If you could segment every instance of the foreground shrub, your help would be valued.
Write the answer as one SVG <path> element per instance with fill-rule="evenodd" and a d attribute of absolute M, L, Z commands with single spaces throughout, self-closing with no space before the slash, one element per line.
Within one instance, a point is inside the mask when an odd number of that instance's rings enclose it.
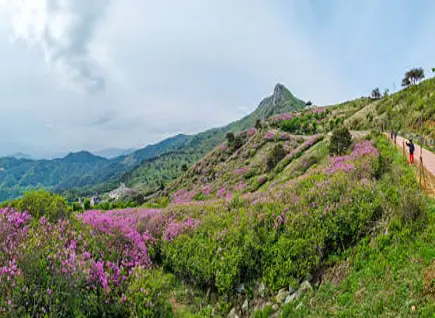
<path fill-rule="evenodd" d="M 333 131 L 330 143 L 330 154 L 335 155 L 343 155 L 347 150 L 350 146 L 352 142 L 352 137 L 350 131 L 345 127 L 339 127 Z"/>
<path fill-rule="evenodd" d="M 25 193 L 22 199 L 18 201 L 17 206 L 18 210 L 23 211 L 28 211 L 33 218 L 38 219 L 45 216 L 46 219 L 54 222 L 60 219 L 68 218 L 70 215 L 70 210 L 66 201 L 62 196 L 56 194 L 52 194 L 44 190 L 39 190 L 37 191 L 29 192 Z"/>
<path fill-rule="evenodd" d="M 275 145 L 271 152 L 268 154 L 267 159 L 267 166 L 269 170 L 272 170 L 286 155 L 286 153 L 282 145 L 280 144 L 276 144 L 278 145 Z"/>
<path fill-rule="evenodd" d="M 129 309 L 130 315 L 133 317 L 172 317 L 172 308 L 169 299 L 169 293 L 173 288 L 174 279 L 172 275 L 164 274 L 162 270 L 154 270 L 150 271 L 142 268 L 137 268 L 132 275 L 130 284 L 122 300 L 125 301 Z"/>

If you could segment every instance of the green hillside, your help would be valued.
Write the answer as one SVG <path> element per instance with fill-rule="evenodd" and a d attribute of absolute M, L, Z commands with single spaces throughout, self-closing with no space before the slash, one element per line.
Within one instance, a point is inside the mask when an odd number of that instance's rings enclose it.
<path fill-rule="evenodd" d="M 117 187 L 120 182 L 125 182 L 127 186 L 136 188 L 143 193 L 148 194 L 156 191 L 161 188 L 162 184 L 167 185 L 181 175 L 183 165 L 189 166 L 193 164 L 202 157 L 224 141 L 225 135 L 229 132 L 239 132 L 254 127 L 257 120 L 264 120 L 274 115 L 297 111 L 306 107 L 305 103 L 293 96 L 291 92 L 281 84 L 276 84 L 273 95 L 264 99 L 253 113 L 224 127 L 212 129 L 205 132 L 190 136 L 186 136 L 182 143 L 178 143 L 171 147 L 166 148 L 166 153 L 144 161 L 134 169 L 121 177 L 119 181 L 114 181 L 113 186 Z M 88 190 L 86 194 L 90 194 L 103 188 L 95 187 Z"/>
<path fill-rule="evenodd" d="M 424 137 L 427 145 L 433 148 L 435 139 L 435 77 L 424 81 L 417 85 L 413 85 L 398 92 L 375 101 L 363 109 L 349 120 L 348 126 L 353 129 L 383 128 L 386 130 L 394 129 L 403 135 Z"/>
<path fill-rule="evenodd" d="M 324 108 L 301 109 L 273 114 L 253 127 L 245 127 L 227 136 L 219 128 L 194 137 L 203 152 L 215 142 L 211 150 L 197 160 L 200 152 L 191 153 L 193 139 L 181 137 L 178 149 L 145 161 L 121 179 L 145 192 L 160 190 L 141 207 L 106 211 L 90 210 L 73 214 L 60 197 L 42 193 L 30 194 L 23 199 L 11 203 L 12 209 L 0 209 L 0 222 L 15 248 L 5 250 L 5 274 L 18 267 L 20 273 L 0 282 L 0 308 L 9 305 L 15 315 L 31 315 L 25 304 L 30 301 L 49 309 L 50 314 L 62 316 L 217 317 L 432 317 L 435 313 L 433 304 L 435 273 L 433 266 L 435 237 L 432 222 L 435 216 L 435 202 L 421 191 L 414 177 L 416 168 L 405 163 L 401 154 L 379 130 L 367 131 L 382 114 L 371 119 L 367 113 L 397 96 L 408 97 L 399 93 L 381 100 L 363 98 Z M 103 160 L 80 152 L 63 160 L 84 165 Z M 361 123 L 360 129 L 349 132 L 345 127 Z M 5 167 L 16 165 L 15 159 L 7 159 Z M 38 297 L 46 292 L 54 297 Z M 31 212 L 21 214 L 14 209 Z"/>
<path fill-rule="evenodd" d="M 67 193 L 69 197 L 73 197 L 110 191 L 118 186 L 120 182 L 126 181 L 130 186 L 137 186 L 146 192 L 152 192 L 159 188 L 162 183 L 168 183 L 180 175 L 180 169 L 183 163 L 191 164 L 223 141 L 226 133 L 230 131 L 238 131 L 252 127 L 257 119 L 264 119 L 271 115 L 298 110 L 305 107 L 305 103 L 294 97 L 283 85 L 277 84 L 273 96 L 265 99 L 253 113 L 240 120 L 223 127 L 209 130 L 200 134 L 188 136 L 181 134 L 164 140 L 154 145 L 147 146 L 128 155 L 118 157 L 110 160 L 93 155 L 88 152 L 81 152 L 74 154 L 70 154 L 64 158 L 51 160 L 33 160 L 9 158 L 0 158 L 0 202 L 9 199 L 14 198 L 31 189 L 43 187 L 58 192 Z M 177 157 L 182 157 L 181 161 L 177 162 Z M 170 158 L 171 154 L 175 155 L 175 158 Z"/>

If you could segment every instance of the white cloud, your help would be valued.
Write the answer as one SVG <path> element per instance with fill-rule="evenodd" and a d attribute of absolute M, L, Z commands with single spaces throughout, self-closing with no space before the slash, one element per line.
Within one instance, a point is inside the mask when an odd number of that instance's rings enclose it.
<path fill-rule="evenodd" d="M 43 53 L 46 62 L 59 76 L 60 83 L 78 89 L 84 88 L 88 91 L 95 91 L 104 88 L 105 80 L 102 71 L 90 52 L 89 47 L 97 24 L 103 15 L 108 4 L 108 0 L 0 0 L 0 7 L 4 18 L 9 22 L 12 32 L 11 37 L 12 41 L 23 41 L 30 46 L 39 48 Z"/>

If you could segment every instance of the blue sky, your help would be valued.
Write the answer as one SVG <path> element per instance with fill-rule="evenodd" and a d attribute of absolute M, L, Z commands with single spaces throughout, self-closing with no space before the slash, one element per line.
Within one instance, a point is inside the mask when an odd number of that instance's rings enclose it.
<path fill-rule="evenodd" d="M 128 148 L 146 145 L 178 133 L 194 133 L 235 120 L 254 110 L 262 98 L 271 94 L 275 83 L 282 82 L 299 98 L 324 105 L 368 95 L 373 88 L 399 89 L 403 73 L 411 67 L 420 66 L 425 68 L 427 76 L 432 76 L 430 68 L 435 66 L 435 1 L 347 0 L 268 1 L 264 0 L 187 0 L 183 1 L 161 0 L 0 0 L 0 58 L 4 61 L 0 75 L 0 156 L 21 151 L 37 156 L 50 156 L 83 149 L 94 150 L 115 147 Z"/>

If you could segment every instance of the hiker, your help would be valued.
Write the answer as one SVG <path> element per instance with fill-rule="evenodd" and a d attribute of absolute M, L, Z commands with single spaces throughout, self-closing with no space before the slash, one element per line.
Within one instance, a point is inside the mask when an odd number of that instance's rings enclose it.
<path fill-rule="evenodd" d="M 392 129 L 390 134 L 391 140 L 393 140 L 394 136 L 394 132 Z"/>
<path fill-rule="evenodd" d="M 394 131 L 394 142 L 396 145 L 397 141 L 396 143 L 397 139 L 397 131 Z"/>
<path fill-rule="evenodd" d="M 409 149 L 410 159 L 410 164 L 414 164 L 414 155 L 415 147 L 411 138 L 408 143 L 407 141 L 406 144 L 407 145 Z"/>

